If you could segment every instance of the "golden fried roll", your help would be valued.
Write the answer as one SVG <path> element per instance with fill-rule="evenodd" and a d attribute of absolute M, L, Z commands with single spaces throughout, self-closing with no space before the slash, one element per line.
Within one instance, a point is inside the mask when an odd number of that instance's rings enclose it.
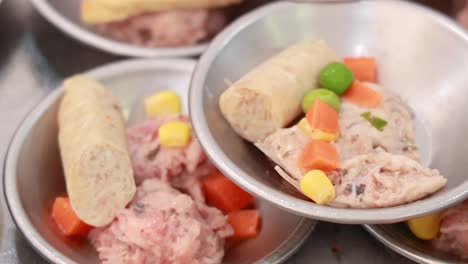
<path fill-rule="evenodd" d="M 68 194 L 74 210 L 82 221 L 94 226 L 103 226 L 109 224 L 120 209 L 124 208 L 133 197 L 136 189 L 131 162 L 127 148 L 124 121 L 121 107 L 118 100 L 109 90 L 92 78 L 84 75 L 78 75 L 64 81 L 65 92 L 60 105 L 58 116 L 60 150 Z"/>
<path fill-rule="evenodd" d="M 106 23 L 123 20 L 136 15 L 148 12 L 168 11 L 178 9 L 210 8 L 223 7 L 239 3 L 243 0 L 83 0 L 81 7 L 81 17 L 84 22 L 90 24 L 95 24 Z"/>
<path fill-rule="evenodd" d="M 286 126 L 301 114 L 301 105 L 302 97 L 310 90 L 318 87 L 318 77 L 321 70 L 329 63 L 338 60 L 337 55 L 327 45 L 324 41 L 313 41 L 309 40 L 293 45 L 256 67 L 228 88 L 220 97 L 219 104 L 221 111 L 234 130 L 245 139 L 252 142 L 256 142 L 262 140 L 278 129 Z"/>

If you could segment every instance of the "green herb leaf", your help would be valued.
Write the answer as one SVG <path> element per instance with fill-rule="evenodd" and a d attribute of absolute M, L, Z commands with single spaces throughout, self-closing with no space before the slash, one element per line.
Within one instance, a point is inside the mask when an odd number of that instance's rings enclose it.
<path fill-rule="evenodd" d="M 373 117 L 371 122 L 370 122 L 372 126 L 376 128 L 377 130 L 382 131 L 383 131 L 383 130 L 387 123 L 388 122 L 382 119 L 377 117 Z"/>
<path fill-rule="evenodd" d="M 384 120 L 378 117 L 372 116 L 373 115 L 369 112 L 365 112 L 360 115 L 365 119 L 375 128 L 380 131 L 383 131 L 384 127 L 387 125 L 387 121 Z"/>
<path fill-rule="evenodd" d="M 369 112 L 365 112 L 361 114 L 362 117 L 370 122 L 371 118 L 371 113 Z"/>

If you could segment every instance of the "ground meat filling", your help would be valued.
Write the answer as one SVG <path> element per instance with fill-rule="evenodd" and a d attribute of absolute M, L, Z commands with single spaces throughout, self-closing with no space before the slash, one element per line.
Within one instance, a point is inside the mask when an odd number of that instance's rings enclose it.
<path fill-rule="evenodd" d="M 99 257 L 103 263 L 115 264 L 124 263 L 150 263 L 167 264 L 171 263 L 182 264 L 190 263 L 199 264 L 220 264 L 224 255 L 224 242 L 226 238 L 232 235 L 233 231 L 222 212 L 215 208 L 206 205 L 200 185 L 200 178 L 212 172 L 214 167 L 206 157 L 197 141 L 192 137 L 188 146 L 177 148 L 167 148 L 159 145 L 157 132 L 160 126 L 166 122 L 178 120 L 188 122 L 188 117 L 180 115 L 149 119 L 127 129 L 127 142 L 137 184 L 137 190 L 135 196 L 129 206 L 118 213 L 115 220 L 109 225 L 105 227 L 93 229 L 90 235 L 91 242 L 99 253 Z"/>
<path fill-rule="evenodd" d="M 440 232 L 437 238 L 432 241 L 433 245 L 437 250 L 455 255 L 465 261 L 468 261 L 468 199 L 462 203 L 442 213 L 441 217 L 441 221 Z"/>
<path fill-rule="evenodd" d="M 224 12 L 220 10 L 197 9 L 181 10 L 146 13 L 135 16 L 122 21 L 109 23 L 96 26 L 96 30 L 117 40 L 133 44 L 154 47 L 168 47 L 187 46 L 195 44 L 212 36 L 221 30 L 227 22 Z"/>
<path fill-rule="evenodd" d="M 224 253 L 224 238 L 233 233 L 226 221 L 225 217 L 218 209 L 210 208 L 203 204 L 198 204 L 189 196 L 180 192 L 158 179 L 145 180 L 138 188 L 136 195 L 129 208 L 122 210 L 108 227 L 94 229 L 90 235 L 91 241 L 96 248 L 103 263 L 181 263 L 190 263 L 209 264 L 221 263 Z"/>
<path fill-rule="evenodd" d="M 157 178 L 169 183 L 179 189 L 189 194 L 197 201 L 204 201 L 199 182 L 200 177 L 207 175 L 213 172 L 215 168 L 207 158 L 198 142 L 193 135 L 191 140 L 188 146 L 183 148 L 169 148 L 160 146 L 157 136 L 157 131 L 162 124 L 172 121 L 188 121 L 187 116 L 177 115 L 153 119 L 149 119 L 127 129 L 127 140 L 135 178 L 137 185 L 147 179 Z"/>

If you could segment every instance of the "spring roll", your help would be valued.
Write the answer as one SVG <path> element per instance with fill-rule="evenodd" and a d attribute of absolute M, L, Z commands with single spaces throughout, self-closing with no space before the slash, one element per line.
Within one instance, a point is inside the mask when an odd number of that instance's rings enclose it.
<path fill-rule="evenodd" d="M 147 12 L 152 12 L 165 11 L 177 9 L 211 8 L 222 7 L 239 3 L 243 0 L 83 0 L 81 6 L 81 17 L 84 22 L 90 24 L 95 24 L 106 23 L 123 20 L 132 16 Z"/>
<path fill-rule="evenodd" d="M 109 224 L 114 218 L 117 212 L 126 206 L 133 197 L 136 189 L 131 163 L 126 142 L 124 121 L 121 107 L 117 98 L 108 90 L 95 80 L 87 76 L 79 75 L 66 80 L 64 84 L 65 92 L 59 108 L 58 116 L 59 134 L 59 145 L 68 193 L 72 207 L 81 220 L 93 226 L 103 226 Z"/>
<path fill-rule="evenodd" d="M 227 89 L 220 97 L 219 104 L 222 113 L 235 131 L 245 139 L 251 142 L 256 142 L 261 140 L 278 129 L 284 127 L 294 120 L 301 112 L 301 103 L 303 95 L 310 90 L 318 87 L 318 76 L 323 67 L 329 63 L 338 59 L 336 54 L 327 45 L 324 41 L 313 41 L 309 40 L 293 45 L 256 67 Z"/>

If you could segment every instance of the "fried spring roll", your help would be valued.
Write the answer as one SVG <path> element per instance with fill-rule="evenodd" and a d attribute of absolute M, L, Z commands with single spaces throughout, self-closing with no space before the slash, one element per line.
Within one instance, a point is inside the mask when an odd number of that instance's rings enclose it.
<path fill-rule="evenodd" d="M 180 9 L 211 8 L 222 7 L 239 3 L 243 0 L 83 0 L 81 7 L 81 17 L 84 22 L 90 24 L 95 24 L 106 23 L 123 20 L 132 16 L 148 12 L 168 11 L 169 10 Z"/>
<path fill-rule="evenodd" d="M 294 120 L 301 112 L 301 103 L 303 95 L 310 90 L 318 87 L 318 76 L 323 67 L 329 63 L 338 60 L 337 55 L 326 45 L 325 41 L 306 41 L 293 45 L 256 67 L 226 90 L 220 97 L 219 104 L 221 111 L 234 130 L 247 141 L 256 142 L 262 140 L 278 129 L 284 127 Z"/>
<path fill-rule="evenodd" d="M 81 219 L 88 224 L 95 226 L 103 226 L 109 224 L 120 209 L 124 208 L 133 197 L 136 190 L 130 158 L 127 149 L 124 122 L 121 107 L 116 97 L 108 90 L 92 78 L 82 75 L 78 75 L 64 81 L 65 93 L 61 102 L 58 115 L 59 133 L 59 145 L 66 182 L 67 189 L 71 204 L 74 210 Z"/>

